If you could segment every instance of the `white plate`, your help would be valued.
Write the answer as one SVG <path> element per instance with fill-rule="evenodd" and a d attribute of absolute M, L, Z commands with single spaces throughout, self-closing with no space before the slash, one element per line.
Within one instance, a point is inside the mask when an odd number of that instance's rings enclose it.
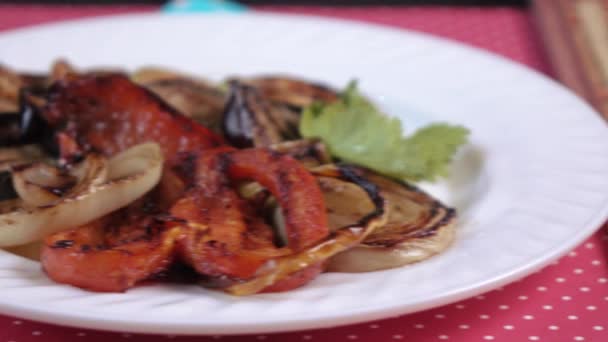
<path fill-rule="evenodd" d="M 354 77 L 360 78 L 362 87 L 390 113 L 402 116 L 407 128 L 430 119 L 464 124 L 472 130 L 472 143 L 455 162 L 451 178 L 430 188 L 433 192 L 460 209 L 462 218 L 455 245 L 442 255 L 409 267 L 366 274 L 326 274 L 297 291 L 238 298 L 192 286 L 170 285 L 137 287 L 124 294 L 96 294 L 50 282 L 40 271 L 38 264 L 0 252 L 0 312 L 65 325 L 138 332 L 182 334 L 231 334 L 281 331 L 334 326 L 408 313 L 456 301 L 511 282 L 542 267 L 584 240 L 607 218 L 608 206 L 608 127 L 592 109 L 561 86 L 536 73 L 491 54 L 420 34 L 348 22 L 290 16 L 250 14 L 243 15 L 177 16 L 145 15 L 87 20 L 15 31 L 0 36 L 0 54 L 3 63 L 22 69 L 46 70 L 51 60 L 63 55 L 81 67 L 105 65 L 132 67 L 155 64 L 173 67 L 220 80 L 225 75 L 287 72 L 341 86 Z"/>

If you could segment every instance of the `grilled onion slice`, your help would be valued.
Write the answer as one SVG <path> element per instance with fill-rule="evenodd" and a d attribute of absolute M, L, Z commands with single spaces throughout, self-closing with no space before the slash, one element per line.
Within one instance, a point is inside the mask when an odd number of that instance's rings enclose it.
<path fill-rule="evenodd" d="M 59 168 L 42 162 L 38 162 L 14 168 L 12 175 L 13 186 L 16 192 L 26 205 L 37 207 L 51 205 L 62 200 L 62 197 L 69 197 L 73 194 L 78 194 L 86 190 L 91 187 L 100 185 L 106 181 L 107 173 L 107 161 L 104 157 L 90 152 L 81 162 L 71 166 L 68 171 Z"/>
<path fill-rule="evenodd" d="M 112 158 L 109 162 L 109 175 L 120 176 L 102 184 L 95 184 L 94 178 L 89 182 L 91 186 L 83 187 L 83 191 L 71 192 L 49 205 L 38 207 L 27 206 L 22 200 L 5 201 L 0 207 L 4 209 L 0 215 L 0 247 L 14 246 L 24 244 L 38 240 L 52 233 L 76 227 L 96 219 L 127 205 L 143 195 L 150 190 L 158 183 L 162 171 L 163 159 L 159 146 L 154 143 L 145 143 L 131 148 Z M 124 160 L 129 161 L 130 169 L 111 170 L 117 165 L 116 160 Z M 124 163 L 118 163 L 122 168 Z"/>
<path fill-rule="evenodd" d="M 388 203 L 388 221 L 368 235 L 362 243 L 333 257 L 328 264 L 328 271 L 345 272 L 365 272 L 398 267 L 426 259 L 446 249 L 454 240 L 456 215 L 455 210 L 447 207 L 421 190 L 411 185 L 384 177 L 367 170 L 358 168 L 358 173 L 364 178 L 377 186 L 380 190 L 380 194 Z M 330 226 L 340 226 L 359 217 L 365 209 L 365 198 L 354 189 L 338 184 L 321 181 L 321 185 L 329 215 Z"/>
<path fill-rule="evenodd" d="M 6 171 L 17 166 L 39 161 L 49 160 L 49 157 L 45 155 L 45 153 L 39 145 L 24 145 L 17 147 L 10 147 L 0 148 L 0 171 Z"/>

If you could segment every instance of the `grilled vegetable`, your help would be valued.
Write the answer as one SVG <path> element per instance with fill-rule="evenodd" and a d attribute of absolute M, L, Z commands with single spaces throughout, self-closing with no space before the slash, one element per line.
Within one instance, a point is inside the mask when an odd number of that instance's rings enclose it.
<path fill-rule="evenodd" d="M 197 79 L 175 72 L 163 69 L 149 68 L 145 68 L 137 71 L 131 76 L 132 80 L 145 87 L 157 95 L 171 106 L 181 113 L 195 120 L 216 132 L 220 132 L 223 109 L 226 101 L 226 95 L 218 88 L 203 80 Z"/>
<path fill-rule="evenodd" d="M 241 82 L 256 88 L 263 97 L 277 103 L 285 105 L 298 112 L 316 102 L 330 103 L 339 99 L 339 93 L 327 86 L 307 81 L 300 79 L 283 76 L 267 76 L 265 77 L 259 77 L 239 79 Z"/>
<path fill-rule="evenodd" d="M 297 126 L 299 120 L 298 116 L 283 106 L 274 104 L 266 99 L 253 87 L 234 81 L 230 85 L 230 93 L 223 116 L 222 128 L 226 138 L 233 146 L 242 148 L 251 147 L 262 147 L 279 143 L 285 140 L 298 139 Z"/>
<path fill-rule="evenodd" d="M 108 182 L 99 183 L 104 171 L 98 163 L 91 163 L 87 166 L 94 169 L 83 170 L 82 184 L 78 184 L 74 191 L 67 190 L 65 196 L 58 197 L 54 202 L 50 195 L 45 197 L 39 195 L 43 190 L 36 192 L 29 192 L 27 178 L 17 182 L 19 191 L 26 191 L 26 198 L 31 204 L 27 203 L 21 199 L 0 202 L 2 206 L 0 217 L 0 246 L 13 246 L 28 243 L 41 239 L 50 234 L 76 227 L 94 220 L 127 205 L 151 190 L 158 182 L 161 175 L 163 160 L 159 147 L 155 144 L 151 143 L 134 147 L 116 156 L 117 160 L 109 161 Z M 112 164 L 121 160 L 129 160 L 129 164 L 119 163 L 119 172 L 112 172 Z M 48 200 L 52 201 L 41 206 L 31 205 L 41 203 Z"/>
<path fill-rule="evenodd" d="M 152 141 L 158 143 L 164 155 L 169 160 L 176 157 L 179 152 L 195 150 L 221 145 L 223 140 L 208 129 L 174 110 L 147 90 L 133 83 L 122 74 L 108 74 L 100 75 L 90 74 L 80 76 L 72 76 L 56 83 L 49 89 L 48 102 L 42 111 L 42 115 L 52 127 L 58 129 L 76 142 L 78 147 L 86 151 L 90 150 L 99 152 L 106 156 L 111 156 L 137 144 Z"/>
<path fill-rule="evenodd" d="M 404 182 L 393 180 L 364 169 L 351 167 L 359 176 L 376 185 L 379 190 L 379 195 L 387 201 L 388 220 L 369 234 L 362 243 L 333 257 L 328 264 L 328 271 L 347 272 L 364 272 L 397 267 L 426 259 L 446 249 L 453 242 L 456 215 L 454 209 L 447 207 L 429 195 L 417 188 Z M 324 196 L 331 228 L 335 229 L 362 216 L 370 206 L 359 190 L 327 179 L 319 179 Z"/>
<path fill-rule="evenodd" d="M 154 201 L 148 196 L 125 208 L 78 228 L 50 235 L 44 240 L 41 256 L 41 263 L 47 275 L 56 282 L 69 284 L 94 291 L 111 292 L 122 292 L 139 282 L 165 270 L 173 260 L 174 245 L 180 231 L 176 228 L 168 230 L 162 222 L 155 221 L 151 214 L 155 214 Z"/>
<path fill-rule="evenodd" d="M 281 288 L 282 282 L 286 281 L 290 286 L 294 277 L 310 275 L 315 275 L 319 268 L 324 269 L 327 261 L 335 255 L 353 248 L 375 230 L 386 222 L 388 213 L 386 208 L 387 203 L 378 193 L 378 187 L 361 177 L 349 167 L 337 167 L 333 165 L 326 165 L 315 169 L 313 173 L 317 178 L 332 179 L 338 179 L 360 189 L 364 196 L 364 200 L 371 204 L 368 211 L 361 215 L 357 220 L 335 230 L 325 239 L 319 243 L 292 255 L 283 256 L 269 261 L 257 271 L 254 278 L 239 284 L 233 285 L 226 290 L 230 293 L 237 295 L 247 295 L 262 291 L 291 289 L 291 287 Z"/>

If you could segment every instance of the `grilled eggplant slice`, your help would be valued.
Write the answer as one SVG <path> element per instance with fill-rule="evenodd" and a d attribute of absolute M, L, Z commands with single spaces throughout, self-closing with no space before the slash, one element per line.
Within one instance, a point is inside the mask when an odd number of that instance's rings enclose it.
<path fill-rule="evenodd" d="M 301 139 L 298 129 L 300 114 L 303 108 L 317 102 L 331 102 L 337 100 L 339 96 L 337 92 L 325 86 L 291 78 L 277 76 L 242 79 L 235 78 L 228 81 L 230 92 L 223 116 L 222 129 L 228 141 L 235 146 L 240 148 L 253 147 L 266 147 L 286 141 Z"/>
<path fill-rule="evenodd" d="M 298 128 L 299 116 L 285 107 L 271 102 L 253 87 L 233 80 L 230 84 L 230 93 L 224 112 L 222 126 L 225 137 L 232 145 L 242 148 L 253 147 L 264 147 L 284 141 L 297 139 L 299 137 Z"/>
<path fill-rule="evenodd" d="M 19 73 L 7 67 L 0 65 L 0 113 L 15 112 L 19 111 L 21 94 L 25 88 L 31 93 L 43 93 L 49 85 L 57 79 L 57 77 L 63 76 L 72 70 L 67 62 L 60 60 L 53 64 L 51 74 L 47 75 L 39 74 Z"/>
<path fill-rule="evenodd" d="M 196 79 L 168 70 L 152 68 L 145 68 L 139 70 L 132 75 L 132 79 L 141 85 L 143 85 L 181 113 L 194 119 L 217 132 L 219 132 L 223 109 L 226 101 L 226 97 L 224 93 L 210 83 L 203 80 Z"/>
<path fill-rule="evenodd" d="M 348 166 L 349 170 L 358 174 L 379 188 L 379 195 L 387 201 L 388 222 L 377 228 L 367 236 L 363 243 L 331 258 L 328 265 L 328 271 L 345 272 L 365 272 L 398 267 L 426 259 L 446 249 L 453 242 L 456 215 L 455 210 L 444 205 L 418 188 L 403 182 L 393 180 L 364 169 Z M 368 211 L 371 205 L 360 189 L 335 179 L 318 178 L 324 194 L 330 225 L 333 229 L 355 222 L 362 215 Z"/>
<path fill-rule="evenodd" d="M 339 98 L 338 92 L 325 85 L 318 84 L 303 80 L 284 76 L 268 76 L 245 79 L 242 82 L 255 88 L 259 91 L 262 96 L 274 102 L 283 104 L 297 111 L 310 105 L 315 102 L 333 102 Z"/>

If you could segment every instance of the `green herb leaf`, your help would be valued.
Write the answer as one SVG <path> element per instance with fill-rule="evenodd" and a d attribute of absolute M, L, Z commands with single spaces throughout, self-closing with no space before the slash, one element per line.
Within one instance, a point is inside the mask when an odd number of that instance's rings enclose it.
<path fill-rule="evenodd" d="M 306 138 L 319 138 L 326 144 L 331 154 L 345 161 L 361 165 L 391 177 L 418 181 L 423 180 L 434 180 L 439 176 L 446 176 L 447 167 L 453 155 L 462 144 L 466 143 L 469 132 L 466 128 L 442 123 L 432 124 L 422 128 L 409 137 L 404 137 L 400 120 L 383 114 L 358 92 L 356 82 L 351 82 L 342 95 L 340 100 L 332 103 L 324 104 L 316 103 L 305 109 L 300 122 L 300 134 Z"/>

